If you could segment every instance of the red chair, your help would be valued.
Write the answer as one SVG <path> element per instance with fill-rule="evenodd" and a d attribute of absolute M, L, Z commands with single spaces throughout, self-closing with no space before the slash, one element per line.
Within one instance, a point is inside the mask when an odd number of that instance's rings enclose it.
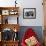
<path fill-rule="evenodd" d="M 23 38 L 22 39 L 21 46 L 27 46 L 25 42 L 25 40 L 33 36 L 37 39 L 36 37 L 37 37 L 36 33 L 31 29 L 33 28 L 28 28 L 25 33 Z M 34 46 L 41 46 L 40 42 L 37 40 L 38 41 L 36 45 Z"/>

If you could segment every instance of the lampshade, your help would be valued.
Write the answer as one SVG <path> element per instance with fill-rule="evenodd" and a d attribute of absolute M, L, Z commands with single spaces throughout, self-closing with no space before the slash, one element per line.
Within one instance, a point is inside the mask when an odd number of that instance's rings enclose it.
<path fill-rule="evenodd" d="M 15 27 L 14 32 L 17 32 L 17 29 Z"/>
<path fill-rule="evenodd" d="M 17 3 L 16 1 L 18 0 L 15 0 L 15 8 Z"/>

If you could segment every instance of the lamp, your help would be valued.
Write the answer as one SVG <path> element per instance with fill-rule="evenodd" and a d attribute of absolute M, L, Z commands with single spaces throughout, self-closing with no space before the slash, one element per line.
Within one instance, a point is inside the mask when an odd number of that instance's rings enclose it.
<path fill-rule="evenodd" d="M 17 32 L 16 28 L 15 30 L 14 28 L 14 32 Z"/>
<path fill-rule="evenodd" d="M 18 0 L 15 0 L 15 8 L 17 3 L 16 1 Z"/>
<path fill-rule="evenodd" d="M 13 38 L 14 42 L 16 40 L 18 40 L 18 33 L 16 27 L 14 30 L 14 34 Z"/>

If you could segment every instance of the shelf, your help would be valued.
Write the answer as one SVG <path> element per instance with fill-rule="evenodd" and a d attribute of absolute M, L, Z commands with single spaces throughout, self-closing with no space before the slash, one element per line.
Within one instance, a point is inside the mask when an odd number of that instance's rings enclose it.
<path fill-rule="evenodd" d="M 0 7 L 0 9 L 18 9 L 20 7 Z"/>
<path fill-rule="evenodd" d="M 18 46 L 18 41 L 14 41 L 16 42 L 12 41 L 10 42 L 2 42 L 3 46 Z"/>
<path fill-rule="evenodd" d="M 19 16 L 14 16 L 10 15 L 12 16 L 2 16 L 2 24 L 7 24 L 5 23 L 10 24 L 19 24 L 18 17 Z"/>
<path fill-rule="evenodd" d="M 14 42 L 15 43 L 20 41 L 18 40 L 14 40 L 16 41 L 9 40 L 11 41 L 2 41 L 5 43 L 13 43 Z"/>
<path fill-rule="evenodd" d="M 9 17 L 13 17 L 13 16 L 16 17 L 16 20 L 14 19 L 15 20 L 14 22 L 16 23 L 13 23 L 13 24 L 18 24 L 18 17 L 19 17 L 19 13 L 18 13 L 19 7 L 0 7 L 0 16 L 2 17 L 0 18 L 1 20 L 0 21 L 1 21 L 1 24 L 12 24 L 13 20 L 11 18 L 9 19 Z M 11 21 L 11 23 L 9 23 Z M 10 21 L 9 21 L 10 20 Z M 11 20 L 12 20 L 12 21 Z"/>
<path fill-rule="evenodd" d="M 19 7 L 0 7 L 0 23 L 2 23 L 0 24 L 0 32 L 1 32 L 0 37 L 1 37 L 0 42 L 1 43 L 0 46 L 18 46 L 18 42 L 20 41 L 17 39 L 18 38 L 18 32 L 20 28 L 20 26 L 19 26 L 18 18 L 19 18 L 19 12 L 18 11 L 19 10 Z M 6 36 L 5 36 L 7 34 L 7 38 L 6 39 L 2 39 L 5 38 Z M 9 31 L 8 29 L 10 29 L 10 31 L 11 31 L 10 33 L 8 31 Z M 6 34 L 4 35 L 4 33 L 6 31 Z M 16 40 L 14 41 L 14 39 Z M 14 21 L 14 24 L 13 21 Z M 10 38 L 12 38 L 10 39 Z M 10 17 L 11 17 L 11 18 Z M 13 32 L 12 31 L 13 31 Z M 7 33 L 8 32 L 8 33 Z M 11 32 L 12 32 L 12 33 Z M 11 34 L 10 33 L 11 33 Z M 4 36 L 4 37 L 3 36 Z M 16 37 L 15 37 L 16 36 Z M 8 39 L 9 39 L 9 40 Z M 8 41 L 7 41 L 8 40 Z M 17 40 L 17 41 L 16 41 Z"/>
<path fill-rule="evenodd" d="M 18 11 L 19 7 L 0 7 L 0 14 L 5 15 L 18 15 Z"/>
<path fill-rule="evenodd" d="M 1 30 L 1 31 L 6 28 L 12 29 L 14 31 L 15 28 L 18 32 L 20 28 L 19 24 L 0 24 Z"/>

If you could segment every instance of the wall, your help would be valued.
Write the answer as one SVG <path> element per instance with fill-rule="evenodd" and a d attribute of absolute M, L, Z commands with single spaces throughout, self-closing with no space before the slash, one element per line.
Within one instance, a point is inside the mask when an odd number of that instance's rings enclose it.
<path fill-rule="evenodd" d="M 19 17 L 20 21 L 20 25 L 25 26 L 42 26 L 43 24 L 43 9 L 42 11 L 43 7 L 42 4 L 42 0 L 26 0 L 24 1 L 23 2 L 21 1 L 20 0 L 21 4 L 20 8 L 21 6 L 20 11 L 20 19 Z M 36 8 L 36 19 L 23 19 L 23 8 Z"/>
<path fill-rule="evenodd" d="M 43 24 L 43 11 L 42 0 L 20 0 L 22 1 L 18 0 L 17 1 L 18 4 L 16 5 L 20 7 L 19 12 L 20 17 L 19 18 L 19 24 L 22 26 L 43 26 L 44 22 Z M 23 19 L 23 8 L 36 8 L 36 19 Z M 11 6 L 15 6 L 15 5 L 14 1 L 16 0 L 8 0 L 10 1 L 6 0 L 0 0 L 0 6 L 4 7 L 5 5 L 5 7 L 9 6 L 7 7 Z M 10 19 L 9 18 L 9 20 L 10 20 Z"/>

